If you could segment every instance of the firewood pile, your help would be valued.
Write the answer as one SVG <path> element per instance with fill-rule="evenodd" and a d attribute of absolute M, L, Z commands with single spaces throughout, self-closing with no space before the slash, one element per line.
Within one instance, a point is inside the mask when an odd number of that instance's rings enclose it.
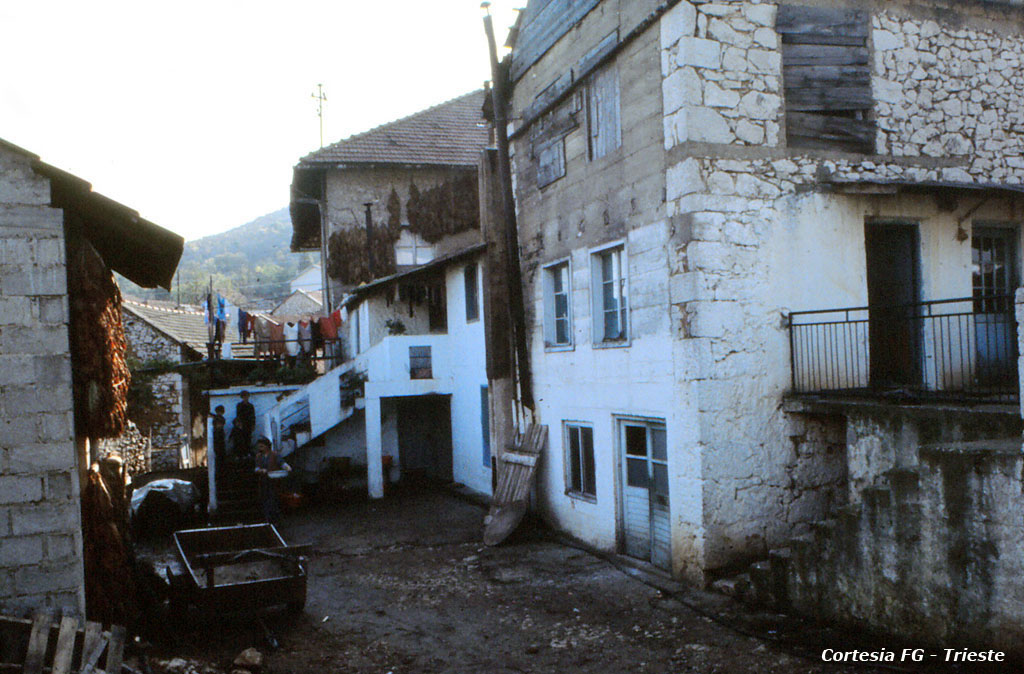
<path fill-rule="evenodd" d="M 70 331 L 76 421 L 79 432 L 92 437 L 115 437 L 121 434 L 127 422 L 127 396 L 131 375 L 125 357 L 127 346 L 121 315 L 121 294 L 112 273 L 92 246 L 82 238 L 73 236 L 68 238 Z"/>
<path fill-rule="evenodd" d="M 151 449 L 149 439 L 144 436 L 133 422 L 129 421 L 126 426 L 125 430 L 119 437 L 101 440 L 99 444 L 99 454 L 101 458 L 117 456 L 121 460 L 128 475 L 134 477 L 147 473 L 151 471 Z"/>

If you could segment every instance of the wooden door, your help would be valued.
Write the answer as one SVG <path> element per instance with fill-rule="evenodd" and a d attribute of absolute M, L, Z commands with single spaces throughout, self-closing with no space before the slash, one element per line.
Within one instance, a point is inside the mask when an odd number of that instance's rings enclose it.
<path fill-rule="evenodd" d="M 919 307 L 907 306 L 920 301 L 920 291 L 918 255 L 918 233 L 915 225 L 899 224 L 867 224 L 865 232 L 867 280 L 869 315 L 870 384 L 874 388 L 914 387 L 920 383 L 920 328 L 918 319 Z"/>

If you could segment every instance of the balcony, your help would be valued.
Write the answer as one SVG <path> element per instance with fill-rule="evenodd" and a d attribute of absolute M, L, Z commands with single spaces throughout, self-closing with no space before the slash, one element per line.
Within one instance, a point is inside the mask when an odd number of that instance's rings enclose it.
<path fill-rule="evenodd" d="M 388 336 L 355 359 L 356 369 L 366 372 L 369 381 L 377 383 L 382 382 L 403 383 L 420 381 L 424 383 L 415 385 L 419 387 L 442 384 L 450 386 L 451 372 L 448 334 L 431 334 L 429 335 L 398 335 Z"/>
<path fill-rule="evenodd" d="M 885 306 L 867 306 L 791 313 L 789 323 L 792 394 L 878 396 L 901 400 L 932 400 L 1013 403 L 1019 401 L 1018 340 L 1012 295 L 974 297 Z"/>

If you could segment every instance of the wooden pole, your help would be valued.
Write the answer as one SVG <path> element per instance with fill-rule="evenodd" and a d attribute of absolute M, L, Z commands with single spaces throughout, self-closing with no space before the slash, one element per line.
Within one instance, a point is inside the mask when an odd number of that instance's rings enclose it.
<path fill-rule="evenodd" d="M 508 294 L 521 405 L 533 410 L 534 406 L 528 354 L 518 236 L 514 198 L 512 187 L 507 128 L 508 120 L 508 62 L 499 63 L 491 16 L 487 13 L 484 17 L 484 28 L 488 40 L 492 77 L 491 91 L 497 152 L 498 176 L 500 186 L 506 243 Z"/>

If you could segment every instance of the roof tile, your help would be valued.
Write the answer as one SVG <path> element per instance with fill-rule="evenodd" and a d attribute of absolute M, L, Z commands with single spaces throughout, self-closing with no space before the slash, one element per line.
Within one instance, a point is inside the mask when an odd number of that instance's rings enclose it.
<path fill-rule="evenodd" d="M 481 113 L 485 92 L 481 89 L 337 142 L 307 155 L 300 160 L 299 166 L 329 163 L 389 163 L 464 166 L 477 166 L 481 150 L 488 144 L 489 133 Z"/>

